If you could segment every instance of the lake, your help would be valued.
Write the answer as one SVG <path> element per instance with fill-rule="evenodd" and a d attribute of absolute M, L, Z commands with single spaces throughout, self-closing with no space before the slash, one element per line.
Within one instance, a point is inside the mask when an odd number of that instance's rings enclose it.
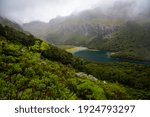
<path fill-rule="evenodd" d="M 111 58 L 110 56 L 111 52 L 102 50 L 93 50 L 88 49 L 84 50 L 78 51 L 72 54 L 75 56 L 80 57 L 93 61 L 98 62 L 127 62 L 141 64 L 150 64 L 150 62 L 144 61 L 136 61 L 124 59 L 118 58 Z"/>

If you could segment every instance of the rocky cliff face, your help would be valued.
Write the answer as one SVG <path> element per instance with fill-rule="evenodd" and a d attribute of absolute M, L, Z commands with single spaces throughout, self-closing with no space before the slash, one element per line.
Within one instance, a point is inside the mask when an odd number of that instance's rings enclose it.
<path fill-rule="evenodd" d="M 58 17 L 51 20 L 50 21 L 49 23 L 35 22 L 30 23 L 26 24 L 23 25 L 24 30 L 30 31 L 34 35 L 47 40 L 49 42 L 57 44 L 76 44 L 80 45 L 81 44 L 90 42 L 93 38 L 100 38 L 104 36 L 113 32 L 118 29 L 119 25 L 121 24 L 121 20 L 119 18 L 119 20 L 108 16 L 104 14 L 101 12 L 96 12 L 96 10 L 87 10 L 89 11 L 85 11 L 78 14 L 73 14 L 67 17 Z"/>
<path fill-rule="evenodd" d="M 74 33 L 86 36 L 96 36 L 94 35 L 101 36 L 112 32 L 117 28 L 114 26 L 107 26 L 99 24 L 94 25 L 92 24 L 83 24 L 79 25 L 70 25 L 66 26 L 68 25 L 61 26 L 59 30 L 65 34 L 70 33 Z"/>
<path fill-rule="evenodd" d="M 89 39 L 94 38 L 101 38 L 109 34 L 110 34 L 118 29 L 118 26 L 108 26 L 101 24 L 97 23 L 99 24 L 87 24 L 75 25 L 73 24 L 69 25 L 65 25 L 63 24 L 58 26 L 52 27 L 51 28 L 48 35 L 45 37 L 47 41 L 54 43 L 58 43 L 60 44 L 62 43 L 67 44 L 65 43 L 70 44 L 76 44 L 78 42 L 79 42 L 78 45 L 81 42 L 85 41 L 86 44 L 88 41 L 92 41 Z M 76 41 L 76 43 L 75 42 L 73 41 Z M 70 43 L 67 42 L 72 42 Z"/>

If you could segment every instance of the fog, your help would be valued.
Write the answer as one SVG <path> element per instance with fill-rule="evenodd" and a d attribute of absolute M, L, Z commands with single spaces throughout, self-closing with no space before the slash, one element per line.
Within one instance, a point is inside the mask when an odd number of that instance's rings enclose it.
<path fill-rule="evenodd" d="M 0 15 L 4 17 L 8 18 L 17 22 L 21 24 L 37 20 L 47 22 L 51 19 L 56 17 L 59 16 L 67 16 L 73 13 L 77 13 L 88 9 L 92 9 L 96 7 L 98 7 L 105 12 L 108 10 L 106 9 L 112 8 L 112 10 L 115 10 L 115 8 L 118 14 L 119 12 L 117 11 L 121 11 L 124 10 L 123 13 L 130 13 L 131 16 L 142 15 L 149 15 L 150 17 L 150 0 L 0 0 Z M 119 8 L 116 9 L 118 6 Z"/>

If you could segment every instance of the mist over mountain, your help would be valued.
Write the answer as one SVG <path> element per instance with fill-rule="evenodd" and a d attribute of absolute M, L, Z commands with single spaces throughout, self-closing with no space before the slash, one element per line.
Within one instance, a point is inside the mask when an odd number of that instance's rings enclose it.
<path fill-rule="evenodd" d="M 143 1 L 145 2 L 132 0 L 130 1 L 115 1 L 112 5 L 105 7 L 106 8 L 97 5 L 95 8 L 86 10 L 78 13 L 74 13 L 69 16 L 64 17 L 60 17 L 60 16 L 50 20 L 48 23 L 36 22 L 27 23 L 23 25 L 24 30 L 30 31 L 33 34 L 49 42 L 49 43 L 60 44 L 68 44 L 80 46 L 85 46 L 91 48 L 97 49 L 101 49 L 121 52 L 122 56 L 126 56 L 129 59 L 150 59 L 149 55 L 150 51 L 148 48 L 147 50 L 148 45 L 144 47 L 144 43 L 146 43 L 150 44 L 148 40 L 150 36 L 144 37 L 143 37 L 141 32 L 136 31 L 136 30 L 143 31 L 139 28 L 141 28 L 145 31 L 146 29 L 145 35 L 148 35 L 149 32 L 146 31 L 150 29 L 145 27 L 145 23 L 148 23 L 148 26 L 150 21 L 149 8 L 146 4 L 146 3 L 150 3 L 147 1 Z M 129 24 L 127 23 L 130 22 L 133 29 L 132 31 L 136 33 L 133 35 L 119 30 L 124 30 L 124 26 L 125 27 Z M 115 33 L 119 33 L 119 38 L 125 39 L 123 41 L 119 40 L 113 40 Z M 128 38 L 120 37 L 123 35 L 125 35 L 133 37 L 134 35 L 134 38 Z M 131 49 L 139 52 L 133 52 L 130 54 Z M 137 49 L 136 44 L 140 46 L 141 49 Z M 126 47 L 119 45 L 121 41 L 122 45 L 126 45 Z M 137 37 L 139 32 L 142 36 Z M 127 45 L 132 45 L 132 48 L 128 47 Z M 126 30 L 130 30 L 127 26 Z M 144 55 L 142 51 L 139 50 L 143 50 L 145 54 Z M 142 45 L 141 40 L 144 40 Z M 134 40 L 134 43 L 132 43 L 132 40 Z M 116 49 L 114 45 L 116 45 L 117 49 Z M 120 52 L 119 55 L 117 56 L 120 56 Z M 111 40 L 111 42 L 108 41 Z M 126 55 L 124 55 L 125 52 Z M 123 54 L 122 53 L 123 50 Z"/>
<path fill-rule="evenodd" d="M 18 24 L 6 18 L 0 16 L 0 24 L 4 25 L 2 26 L 7 26 L 15 28 L 15 29 L 23 31 L 22 27 Z"/>
<path fill-rule="evenodd" d="M 148 20 L 150 18 L 149 15 L 149 8 L 144 5 L 149 1 L 145 1 L 145 3 L 140 3 L 140 1 L 130 0 L 132 1 L 115 1 L 112 5 L 104 7 L 98 6 L 98 4 L 95 8 L 83 11 L 78 13 L 74 13 L 69 16 L 63 17 L 60 16 L 52 19 L 47 23 L 34 21 L 30 23 L 25 23 L 23 26 L 24 29 L 31 32 L 33 34 L 44 39 L 49 40 L 53 43 L 61 41 L 59 42 L 61 43 L 66 41 L 71 37 L 67 37 L 71 35 L 77 34 L 83 36 L 92 36 L 106 33 L 111 32 L 121 25 L 128 21 L 132 20 L 140 22 L 144 22 Z M 53 37 L 54 38 L 55 35 L 61 35 L 61 38 L 66 35 L 68 36 L 63 39 L 58 38 L 60 37 L 56 37 L 57 39 L 49 39 L 49 37 Z"/>
<path fill-rule="evenodd" d="M 121 52 L 122 56 L 128 56 L 127 58 L 134 59 L 132 58 L 145 59 L 150 59 L 149 55 L 150 51 L 148 47 L 149 43 L 149 37 L 148 32 L 149 34 L 150 12 L 150 6 L 149 8 L 150 1 L 148 0 L 107 0 L 103 2 L 99 0 L 94 0 L 90 7 L 91 0 L 88 0 L 84 6 L 82 2 L 76 1 L 74 8 L 71 2 L 64 1 L 68 6 L 63 5 L 61 0 L 57 2 L 58 2 L 58 6 L 62 6 L 62 8 L 68 8 L 68 9 L 72 8 L 70 14 L 66 15 L 60 10 L 60 14 L 54 13 L 59 9 L 56 5 L 55 1 L 49 2 L 46 0 L 42 3 L 43 7 L 50 8 L 44 5 L 50 5 L 49 3 L 53 4 L 52 8 L 46 11 L 41 11 L 40 1 L 35 2 L 33 1 L 30 3 L 34 5 L 33 9 L 28 3 L 21 2 L 25 4 L 24 5 L 25 10 L 20 10 L 20 7 L 16 7 L 14 11 L 19 10 L 23 13 L 21 18 L 24 23 L 26 21 L 23 17 L 27 15 L 26 13 L 28 13 L 28 17 L 32 22 L 23 24 L 22 26 L 24 30 L 29 32 L 37 37 L 47 41 L 47 42 L 55 44 L 67 44 L 79 46 L 85 46 L 90 48 L 99 49 L 109 50 L 114 51 Z M 7 0 L 2 2 L 3 6 L 0 8 L 5 12 L 0 12 L 0 14 L 8 16 L 12 18 L 13 14 L 11 10 L 6 10 L 4 6 L 8 6 Z M 45 17 L 41 15 L 41 12 L 46 14 L 46 18 L 51 15 L 54 16 L 49 18 L 49 23 L 42 22 Z M 132 27 L 133 31 L 129 29 L 128 23 L 129 21 Z M 16 2 L 12 4 L 15 5 L 9 8 L 12 9 L 16 6 Z M 31 12 L 36 11 L 40 11 L 36 15 Z M 135 50 L 139 52 L 131 52 L 129 51 Z M 141 48 L 137 49 L 136 45 L 137 45 Z M 127 33 L 130 31 L 135 32 L 133 33 Z M 144 50 L 144 56 L 142 51 L 140 50 Z M 77 4 L 77 9 L 74 9 Z M 29 14 L 27 11 L 31 11 Z M 123 39 L 125 40 L 120 40 L 120 38 Z M 148 45 L 145 46 L 146 42 Z M 46 13 L 49 11 L 49 14 Z M 19 12 L 15 12 L 16 14 Z M 125 45 L 127 46 L 120 46 Z M 36 21 L 33 20 L 36 19 Z M 121 35 L 127 35 L 126 36 Z M 122 52 L 125 53 L 125 55 Z M 37 17 L 39 18 L 34 18 Z"/>
<path fill-rule="evenodd" d="M 38 37 L 43 39 L 44 36 L 46 31 L 47 31 L 48 27 L 48 24 L 43 22 L 37 21 L 35 21 L 28 24 L 24 24 L 23 26 L 23 29 L 30 32 L 34 35 Z"/>
<path fill-rule="evenodd" d="M 148 15 L 150 10 L 149 5 L 149 0 L 104 0 L 106 1 L 98 0 L 77 0 L 75 1 L 65 0 L 23 0 L 1 0 L 0 3 L 0 15 L 7 18 L 15 21 L 19 23 L 19 24 L 26 23 L 33 21 L 42 21 L 47 22 L 52 19 L 58 16 L 68 16 L 72 14 L 73 13 L 78 13 L 89 9 L 93 9 L 97 7 L 102 8 L 100 9 L 105 12 L 108 10 L 107 9 L 115 7 L 120 7 L 120 10 L 117 11 L 126 10 L 129 10 L 129 13 L 137 14 L 144 13 L 147 15 Z"/>

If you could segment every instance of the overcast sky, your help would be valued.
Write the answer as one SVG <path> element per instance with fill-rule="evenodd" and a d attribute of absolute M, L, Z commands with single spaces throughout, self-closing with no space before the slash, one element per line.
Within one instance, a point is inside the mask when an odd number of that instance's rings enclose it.
<path fill-rule="evenodd" d="M 96 7 L 97 6 L 102 7 L 102 8 L 110 6 L 116 1 L 138 1 L 138 5 L 137 3 L 136 6 L 141 6 L 141 4 L 147 6 L 147 2 L 145 1 L 150 1 L 150 0 L 0 0 L 0 15 L 6 17 L 19 23 L 26 23 L 31 21 L 38 20 L 46 22 L 50 21 L 49 20 L 58 16 L 65 16 L 69 15 L 74 12 L 77 12 L 92 8 Z"/>

